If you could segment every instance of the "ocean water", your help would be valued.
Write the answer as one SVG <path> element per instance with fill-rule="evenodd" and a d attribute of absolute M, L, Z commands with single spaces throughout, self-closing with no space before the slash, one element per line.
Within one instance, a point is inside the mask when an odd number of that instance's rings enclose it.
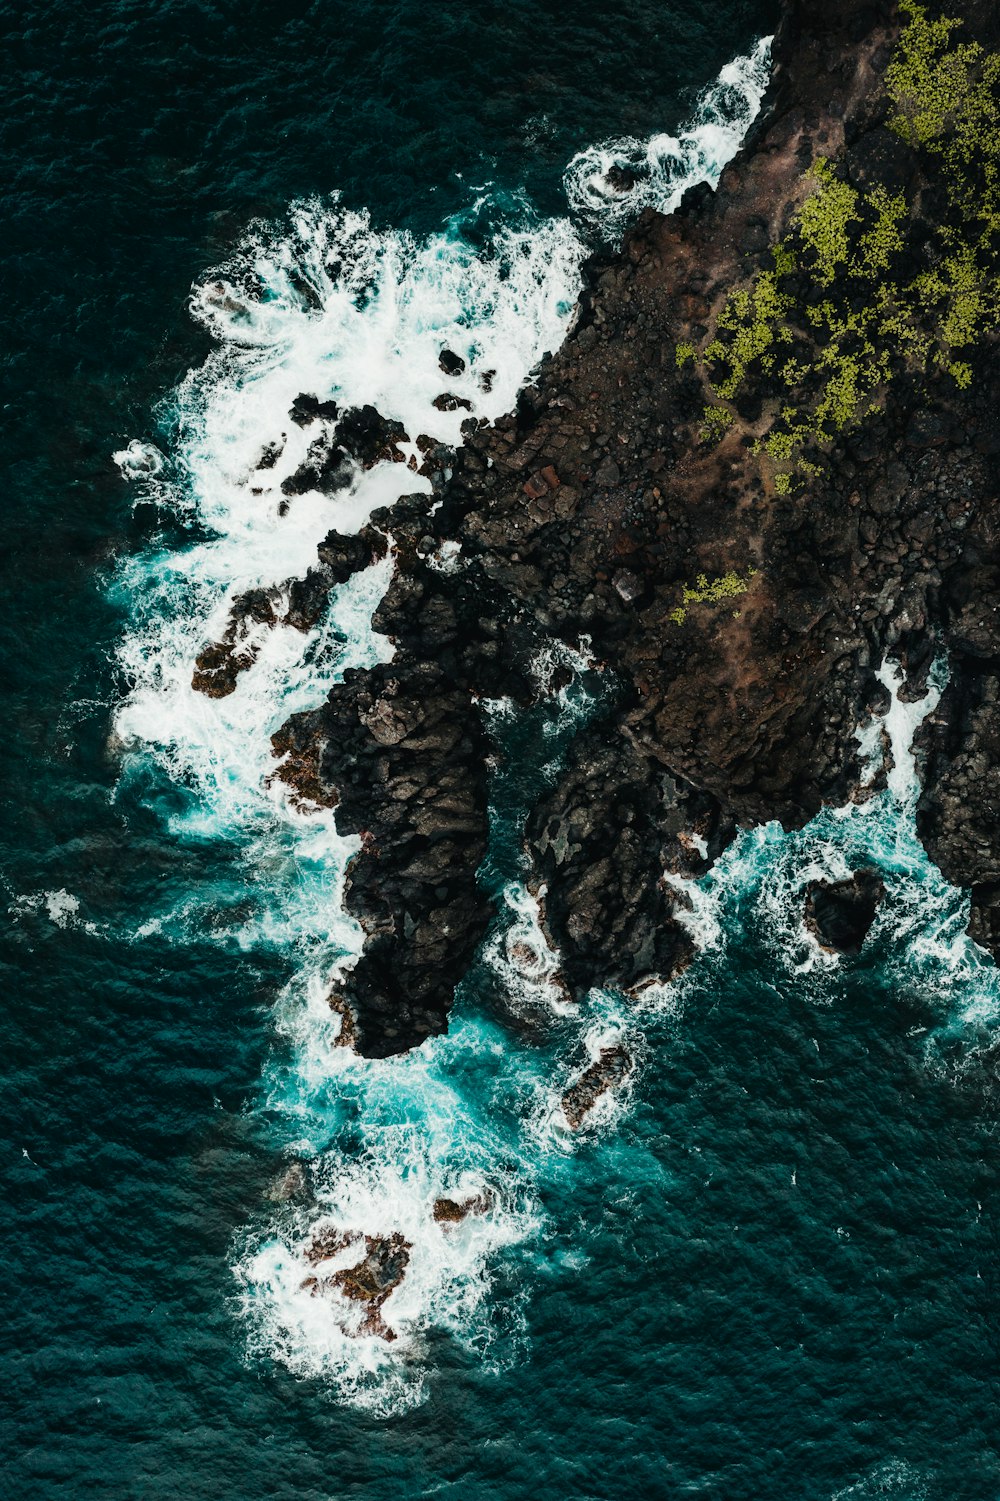
<path fill-rule="evenodd" d="M 165 4 L 0 8 L 13 76 L 4 117 L 8 497 L 4 574 L 3 1007 L 3 1489 L 13 1497 L 410 1498 L 830 1498 L 971 1501 L 999 1496 L 995 1033 L 1000 993 L 995 967 L 962 935 L 968 904 L 927 861 L 914 837 L 912 732 L 939 692 L 889 710 L 886 788 L 797 832 L 746 830 L 708 878 L 686 886 L 699 957 L 681 980 L 630 1005 L 611 992 L 567 1001 L 518 862 L 518 823 L 602 691 L 600 667 L 579 642 L 570 687 L 526 719 L 501 702 L 483 705 L 504 759 L 484 879 L 501 912 L 458 998 L 449 1033 L 403 1059 L 365 1063 L 340 1047 L 324 995 L 358 949 L 338 899 L 349 843 L 329 815 L 302 816 L 270 784 L 269 733 L 346 669 L 390 655 L 370 625 L 388 564 L 350 580 L 313 632 L 261 631 L 257 659 L 228 700 L 191 693 L 191 657 L 223 624 L 232 594 L 301 572 L 330 525 L 348 531 L 400 491 L 398 468 L 376 469 L 333 500 L 306 494 L 279 517 L 274 493 L 309 439 L 286 419 L 298 391 L 374 404 L 416 432 L 455 440 L 460 416 L 435 411 L 442 346 L 470 361 L 460 392 L 493 418 L 569 325 L 582 259 L 648 202 L 668 208 L 689 182 L 717 175 L 754 115 L 766 77 L 773 4 L 623 4 L 588 19 L 552 5 Z M 314 1224 L 407 1238 L 412 1259 L 382 1313 L 396 1340 L 360 1335 L 345 1303 L 301 1289 Z M 876 863 L 888 895 L 860 956 L 833 961 L 802 927 L 804 885 Z M 635 1059 L 629 1082 L 574 1135 L 558 1106 L 565 1085 L 614 1040 Z M 431 1212 L 444 1193 L 488 1206 L 445 1230 Z M 639 171 L 631 194 L 607 190 L 614 162 Z M 880 726 L 858 727 L 877 783 Z M 256 470 L 264 444 L 289 439 L 275 469 Z M 309 1180 L 305 1198 L 288 1197 L 289 1173 Z"/>

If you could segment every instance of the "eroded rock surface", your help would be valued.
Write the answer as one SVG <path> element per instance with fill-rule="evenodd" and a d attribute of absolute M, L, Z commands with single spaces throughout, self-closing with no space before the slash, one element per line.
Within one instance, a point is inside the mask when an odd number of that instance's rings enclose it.
<path fill-rule="evenodd" d="M 351 1237 L 329 1228 L 318 1230 L 304 1253 L 307 1261 L 315 1265 L 338 1254 L 354 1241 L 364 1245 L 364 1255 L 357 1263 L 324 1276 L 312 1275 L 303 1280 L 302 1287 L 317 1296 L 333 1288 L 346 1298 L 364 1308 L 364 1319 L 358 1332 L 363 1335 L 374 1335 L 391 1342 L 397 1338 L 396 1332 L 382 1318 L 381 1310 L 388 1298 L 404 1279 L 409 1263 L 412 1246 L 399 1232 L 380 1236 Z"/>

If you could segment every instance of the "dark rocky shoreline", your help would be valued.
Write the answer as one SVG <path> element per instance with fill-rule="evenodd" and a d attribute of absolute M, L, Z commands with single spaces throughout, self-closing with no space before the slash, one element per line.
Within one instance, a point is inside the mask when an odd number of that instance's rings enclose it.
<path fill-rule="evenodd" d="M 1000 662 L 997 547 L 1000 380 L 992 334 L 971 349 L 968 390 L 942 369 L 917 378 L 902 360 L 873 412 L 824 448 L 822 469 L 803 486 L 783 492 L 749 443 L 777 399 L 765 379 L 739 393 L 737 422 L 714 443 L 704 439 L 705 382 L 676 352 L 704 341 L 732 290 L 766 268 L 809 190 L 805 174 L 818 157 L 835 158 L 849 183 L 900 188 L 911 205 L 902 251 L 919 263 L 939 194 L 922 155 L 890 130 L 883 80 L 903 21 L 895 5 L 789 0 L 774 46 L 774 72 L 761 115 L 717 187 L 691 190 L 675 215 L 642 214 L 619 254 L 590 261 L 575 327 L 560 351 L 543 362 L 511 413 L 491 426 L 465 423 L 465 444 L 453 455 L 421 444 L 434 489 L 374 515 L 358 539 L 329 536 L 308 579 L 292 586 L 288 622 L 308 629 L 331 589 L 394 542 L 395 575 L 374 622 L 396 645 L 392 663 L 347 674 L 322 707 L 294 717 L 274 739 L 280 775 L 303 801 L 336 806 L 340 831 L 362 836 L 345 899 L 367 934 L 364 952 L 335 1008 L 349 1007 L 355 1046 L 371 1057 L 398 1053 L 445 1029 L 453 995 L 493 915 L 476 874 L 487 850 L 490 743 L 478 701 L 507 695 L 525 707 L 546 691 L 533 664 L 548 640 L 588 641 L 609 682 L 608 701 L 571 744 L 561 777 L 529 815 L 524 845 L 571 991 L 609 984 L 628 990 L 681 969 L 692 951 L 664 873 L 701 874 L 742 826 L 777 818 L 791 828 L 858 793 L 857 729 L 884 701 L 875 672 L 888 652 L 904 662 L 915 694 L 935 654 L 948 653 L 952 681 L 919 740 L 924 787 L 917 822 L 928 852 L 952 881 L 973 888 L 972 935 L 1000 953 Z M 362 462 L 390 456 L 399 431 L 322 408 L 305 393 L 292 420 L 334 424 L 315 446 L 318 483 L 341 483 L 336 422 L 364 433 Z M 199 657 L 195 686 L 225 692 L 243 629 L 235 617 L 229 638 Z M 985 0 L 951 5 L 986 48 L 1000 46 L 1000 18 Z M 240 608 L 265 622 L 273 601 L 251 599 Z M 440 566 L 443 543 L 462 549 L 451 567 Z"/>

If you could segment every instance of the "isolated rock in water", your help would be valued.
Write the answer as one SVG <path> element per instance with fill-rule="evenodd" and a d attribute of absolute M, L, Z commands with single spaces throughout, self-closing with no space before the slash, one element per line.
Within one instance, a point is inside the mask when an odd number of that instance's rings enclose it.
<path fill-rule="evenodd" d="M 492 1207 L 493 1199 L 491 1193 L 485 1192 L 463 1200 L 459 1200 L 444 1196 L 437 1199 L 433 1207 L 433 1220 L 443 1226 L 460 1223 L 471 1214 L 484 1214 Z"/>
<path fill-rule="evenodd" d="M 855 872 L 850 879 L 835 883 L 820 881 L 809 884 L 806 901 L 806 924 L 826 950 L 850 954 L 859 952 L 872 925 L 879 905 L 885 893 L 884 883 L 876 869 L 862 868 Z"/>
<path fill-rule="evenodd" d="M 335 1274 L 330 1280 L 346 1297 L 366 1305 L 368 1310 L 362 1332 L 374 1334 L 388 1341 L 396 1339 L 396 1333 L 382 1321 L 380 1310 L 392 1292 L 403 1281 L 409 1262 L 412 1246 L 398 1231 L 388 1236 L 365 1237 L 366 1255 L 358 1264 Z"/>
<path fill-rule="evenodd" d="M 345 1297 L 366 1307 L 366 1315 L 358 1333 L 375 1335 L 388 1341 L 396 1340 L 396 1334 L 381 1318 L 381 1308 L 395 1288 L 400 1285 L 408 1268 L 412 1246 L 398 1231 L 386 1236 L 364 1236 L 365 1256 L 354 1265 L 324 1277 L 313 1275 L 306 1277 L 300 1285 L 314 1296 L 336 1289 Z M 335 1255 L 360 1239 L 359 1235 L 337 1230 L 334 1225 L 316 1228 L 312 1240 L 303 1254 L 309 1264 L 315 1265 Z"/>
<path fill-rule="evenodd" d="M 221 641 L 206 646 L 197 656 L 191 682 L 194 690 L 213 698 L 226 697 L 234 691 L 240 674 L 251 666 L 256 659 L 259 648 L 246 638 L 256 623 L 271 627 L 278 621 L 278 590 L 257 588 L 236 596 L 231 605 L 228 624 Z"/>
<path fill-rule="evenodd" d="M 616 193 L 626 194 L 632 191 L 637 185 L 640 179 L 639 173 L 635 166 L 626 166 L 614 162 L 603 175 L 603 180 L 607 187 Z"/>
<path fill-rule="evenodd" d="M 630 1075 L 634 1066 L 632 1056 L 624 1046 L 617 1044 L 602 1049 L 598 1057 L 566 1092 L 561 1101 L 563 1111 L 571 1128 L 577 1130 L 593 1107 L 604 1094 L 621 1086 Z"/>
<path fill-rule="evenodd" d="M 457 396 L 453 393 L 442 393 L 433 400 L 432 405 L 441 412 L 450 412 L 458 410 L 472 411 L 472 404 L 468 399 Z"/>
<path fill-rule="evenodd" d="M 439 357 L 439 367 L 445 375 L 453 378 L 463 373 L 466 368 L 466 361 L 448 349 L 443 349 Z"/>

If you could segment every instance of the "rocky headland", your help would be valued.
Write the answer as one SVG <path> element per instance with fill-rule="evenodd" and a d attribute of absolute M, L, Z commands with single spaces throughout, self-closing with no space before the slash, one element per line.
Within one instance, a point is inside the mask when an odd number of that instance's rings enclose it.
<path fill-rule="evenodd" d="M 333 1002 L 355 1047 L 372 1057 L 400 1052 L 445 1029 L 453 995 L 485 934 L 494 906 L 476 878 L 489 842 L 490 735 L 481 700 L 507 697 L 526 707 L 561 684 L 537 662 L 553 639 L 587 651 L 604 669 L 604 702 L 571 743 L 559 778 L 529 813 L 525 857 L 571 992 L 608 984 L 628 992 L 680 970 L 691 951 L 666 873 L 701 874 L 742 826 L 776 818 L 791 828 L 861 792 L 856 729 L 886 703 L 876 671 L 888 653 L 903 662 L 914 695 L 935 656 L 947 654 L 951 681 L 921 736 L 920 837 L 949 879 L 972 889 L 972 935 L 1000 953 L 1000 566 L 997 562 L 1000 378 L 996 355 L 1000 252 L 1000 17 L 993 0 L 952 0 L 947 13 L 861 0 L 788 0 L 774 46 L 773 76 L 760 116 L 716 187 L 690 190 L 674 214 L 643 213 L 617 254 L 597 254 L 587 266 L 576 321 L 563 347 L 537 369 L 513 411 L 491 426 L 467 421 L 456 453 L 417 439 L 433 488 L 374 515 L 358 537 L 328 536 L 310 575 L 293 586 L 285 622 L 307 630 L 336 586 L 392 546 L 396 571 L 374 622 L 396 645 L 391 663 L 347 674 L 321 706 L 292 718 L 275 738 L 276 771 L 304 804 L 335 806 L 340 831 L 361 836 L 345 899 L 366 934 L 363 955 Z M 303 487 L 343 484 L 347 465 L 401 457 L 399 431 L 370 411 L 346 414 L 304 392 L 289 417 L 315 433 Z M 279 623 L 277 599 L 261 591 L 238 601 L 227 636 L 198 658 L 195 686 L 226 694 L 247 660 L 245 622 Z M 457 356 L 442 351 L 442 401 Z"/>

